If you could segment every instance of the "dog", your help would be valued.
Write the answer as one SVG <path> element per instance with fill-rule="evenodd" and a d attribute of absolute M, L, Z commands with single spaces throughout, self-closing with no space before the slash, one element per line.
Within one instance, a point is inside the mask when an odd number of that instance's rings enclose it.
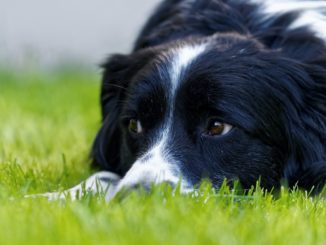
<path fill-rule="evenodd" d="M 93 166 L 101 170 L 84 182 L 84 189 L 95 192 L 105 191 L 108 201 L 122 189 L 149 188 L 154 184 L 166 183 L 174 188 L 178 185 L 183 193 L 191 192 L 204 179 L 208 179 L 216 189 L 226 180 L 229 185 L 237 179 L 244 189 L 249 189 L 259 180 L 261 186 L 267 189 L 279 188 L 281 183 L 305 189 L 321 190 L 326 182 L 326 1 L 297 1 L 201 0 L 164 0 L 149 19 L 135 43 L 133 51 L 128 55 L 119 54 L 113 55 L 104 63 L 101 93 L 102 124 L 94 142 L 91 154 Z M 46 193 L 49 198 L 59 198 L 68 195 L 75 199 L 82 190 L 82 184 L 62 193 Z"/>

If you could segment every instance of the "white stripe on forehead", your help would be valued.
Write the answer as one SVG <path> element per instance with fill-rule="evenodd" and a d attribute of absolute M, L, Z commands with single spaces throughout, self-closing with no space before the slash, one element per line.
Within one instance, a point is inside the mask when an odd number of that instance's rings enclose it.
<path fill-rule="evenodd" d="M 197 45 L 188 45 L 177 48 L 172 51 L 173 59 L 170 70 L 171 88 L 172 94 L 174 94 L 179 84 L 181 77 L 182 71 L 188 67 L 196 58 L 197 57 L 205 51 L 206 44 L 199 44 Z"/>
<path fill-rule="evenodd" d="M 170 90 L 170 96 L 168 102 L 168 110 L 167 117 L 162 129 L 160 141 L 157 143 L 158 148 L 164 150 L 165 146 L 166 147 L 168 136 L 170 132 L 172 124 L 172 120 L 174 108 L 175 100 L 175 95 L 181 80 L 182 80 L 182 74 L 184 70 L 188 68 L 195 59 L 205 51 L 207 44 L 204 43 L 200 44 L 189 44 L 172 49 L 170 56 L 173 59 L 169 68 L 170 80 L 171 87 Z"/>
<path fill-rule="evenodd" d="M 139 157 L 132 167 L 127 173 L 121 182 L 121 186 L 131 186 L 135 184 L 145 182 L 160 183 L 164 181 L 168 181 L 176 185 L 180 176 L 180 170 L 178 166 L 178 161 L 171 156 L 168 148 L 169 146 L 168 140 L 171 132 L 172 122 L 176 91 L 182 78 L 182 73 L 199 55 L 205 51 L 206 44 L 201 44 L 199 45 L 189 45 L 181 46 L 170 51 L 166 57 L 170 57 L 167 61 L 171 62 L 169 67 L 170 83 L 171 84 L 170 93 L 168 101 L 168 111 L 165 119 L 156 137 L 153 141 L 151 146 L 146 153 Z M 186 181 L 182 181 L 181 187 L 185 189 L 187 185 Z"/>

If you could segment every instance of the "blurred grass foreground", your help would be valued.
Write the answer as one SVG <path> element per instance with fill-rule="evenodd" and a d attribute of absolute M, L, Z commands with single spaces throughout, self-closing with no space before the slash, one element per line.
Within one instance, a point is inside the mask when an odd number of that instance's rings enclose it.
<path fill-rule="evenodd" d="M 183 196 L 168 190 L 156 189 L 149 195 L 134 193 L 122 200 L 105 203 L 102 196 L 87 195 L 80 201 L 61 201 L 49 202 L 43 199 L 25 199 L 24 194 L 37 193 L 64 189 L 80 182 L 90 174 L 88 156 L 90 147 L 100 122 L 98 99 L 100 78 L 98 74 L 76 71 L 61 71 L 50 73 L 15 72 L 6 70 L 0 73 L 0 244 L 162 244 L 326 244 L 326 202 L 320 197 L 309 197 L 305 192 L 282 190 L 277 197 L 259 189 L 245 196 L 239 196 L 233 191 L 223 187 L 218 191 L 213 191 L 207 183 L 202 186 L 200 195 Z"/>

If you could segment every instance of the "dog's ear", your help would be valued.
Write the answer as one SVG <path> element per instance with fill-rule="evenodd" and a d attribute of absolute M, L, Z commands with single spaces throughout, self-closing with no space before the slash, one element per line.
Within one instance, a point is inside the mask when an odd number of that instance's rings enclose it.
<path fill-rule="evenodd" d="M 306 92 L 305 103 L 307 108 L 309 108 L 307 112 L 308 116 L 305 123 L 308 134 L 315 135 L 315 137 L 310 138 L 314 140 L 306 146 L 311 153 L 314 152 L 315 160 L 313 163 L 305 163 L 306 168 L 300 177 L 298 183 L 302 188 L 307 189 L 314 188 L 315 193 L 321 190 L 326 183 L 326 50 L 325 48 L 319 52 L 322 56 L 318 56 L 313 62 L 306 67 L 306 70 L 312 79 L 313 80 L 313 84 L 309 91 Z"/>
<path fill-rule="evenodd" d="M 326 135 L 326 54 L 325 49 L 321 49 L 320 52 L 323 56 L 316 55 L 314 59 L 302 65 L 302 70 L 305 70 L 308 75 L 306 79 L 302 79 L 299 83 L 300 87 L 296 95 L 301 100 L 296 104 L 297 110 L 295 119 L 288 130 L 290 132 L 292 140 L 291 146 L 291 150 L 295 157 L 292 156 L 285 170 L 285 177 L 286 175 L 290 185 L 297 185 L 302 188 L 308 190 L 312 188 L 321 190 L 326 183 L 326 147 L 325 145 Z"/>
<path fill-rule="evenodd" d="M 130 55 L 121 55 L 119 54 L 111 56 L 102 66 L 104 70 L 102 80 L 100 100 L 102 113 L 102 125 L 95 139 L 92 150 L 91 155 L 93 162 L 93 166 L 106 170 L 114 172 L 120 175 L 123 175 L 125 170 L 121 168 L 120 160 L 121 130 L 119 122 L 122 105 L 127 93 L 128 88 L 132 79 L 149 61 L 150 57 L 153 57 L 151 50 L 146 50 L 134 53 Z"/>
<path fill-rule="evenodd" d="M 129 66 L 129 56 L 117 54 L 112 56 L 102 65 L 103 73 L 102 78 L 100 100 L 102 116 L 102 125 L 94 141 L 91 155 L 93 162 L 93 166 L 110 171 L 115 172 L 119 165 L 120 160 L 119 151 L 121 133 L 119 127 L 119 121 L 120 109 L 119 100 L 124 94 L 124 90 L 126 90 L 128 86 L 128 81 L 126 79 Z"/>

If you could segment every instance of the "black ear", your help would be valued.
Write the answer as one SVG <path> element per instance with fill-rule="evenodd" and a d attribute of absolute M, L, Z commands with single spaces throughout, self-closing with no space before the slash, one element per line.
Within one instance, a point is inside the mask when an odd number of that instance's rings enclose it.
<path fill-rule="evenodd" d="M 292 146 L 292 152 L 295 156 L 290 161 L 285 171 L 290 186 L 297 185 L 299 187 L 307 190 L 314 189 L 314 191 L 320 191 L 326 183 L 326 97 L 326 54 L 325 50 L 320 50 L 321 54 L 322 52 L 324 57 L 316 56 L 316 59 L 303 65 L 303 68 L 307 73 L 310 79 L 306 80 L 302 79 L 300 88 L 302 96 L 301 105 L 297 104 L 297 119 L 292 124 L 290 131 L 293 139 Z"/>
<path fill-rule="evenodd" d="M 298 181 L 298 185 L 303 188 L 309 190 L 313 187 L 315 194 L 322 190 L 326 183 L 326 53 L 324 48 L 322 58 L 317 56 L 313 63 L 309 65 L 306 69 L 314 82 L 313 86 L 306 96 L 305 102 L 309 110 L 310 122 L 306 122 L 307 128 L 310 132 L 310 134 L 316 134 L 316 137 L 313 143 L 309 145 L 311 147 L 310 151 L 315 153 L 316 157 L 316 161 L 312 163 L 306 164 L 306 169 L 302 173 Z"/>
<path fill-rule="evenodd" d="M 128 83 L 125 78 L 129 65 L 129 60 L 127 56 L 121 55 L 115 55 L 110 58 L 101 66 L 104 70 L 102 78 L 100 101 L 102 116 L 102 125 L 94 141 L 91 155 L 93 160 L 93 166 L 101 169 L 119 173 L 117 170 L 120 160 L 119 152 L 121 150 L 119 149 L 121 134 L 119 127 L 119 119 L 120 111 L 119 98 L 123 97 L 124 91 L 128 87 Z"/>
<path fill-rule="evenodd" d="M 122 102 L 126 97 L 128 88 L 132 79 L 147 63 L 152 51 L 147 50 L 129 55 L 113 55 L 101 66 L 104 70 L 102 79 L 101 94 L 100 99 L 102 114 L 102 125 L 95 139 L 92 150 L 91 155 L 93 162 L 93 166 L 105 170 L 114 172 L 120 175 L 123 175 L 125 170 L 121 169 L 120 156 L 121 139 L 120 116 L 123 105 Z"/>

